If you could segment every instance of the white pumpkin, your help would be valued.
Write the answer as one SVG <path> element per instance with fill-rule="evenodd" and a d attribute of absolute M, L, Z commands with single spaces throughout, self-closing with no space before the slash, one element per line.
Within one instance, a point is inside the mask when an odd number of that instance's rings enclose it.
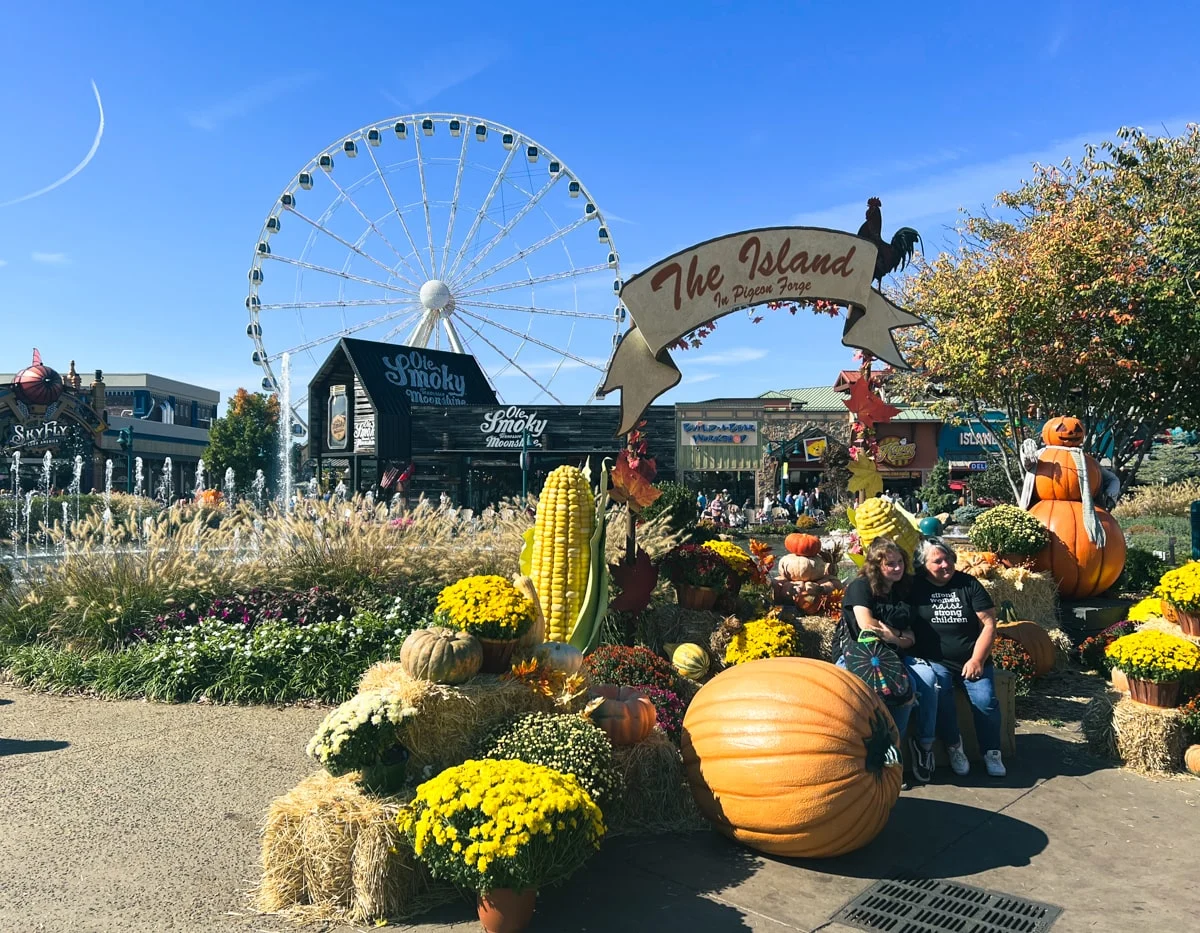
<path fill-rule="evenodd" d="M 580 650 L 565 642 L 545 642 L 537 648 L 535 654 L 549 668 L 569 675 L 578 673 L 582 666 L 584 658 L 583 654 Z"/>

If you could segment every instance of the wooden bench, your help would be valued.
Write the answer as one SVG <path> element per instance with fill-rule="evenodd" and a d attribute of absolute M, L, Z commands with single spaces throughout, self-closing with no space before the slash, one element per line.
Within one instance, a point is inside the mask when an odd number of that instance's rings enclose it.
<path fill-rule="evenodd" d="M 999 701 L 1001 716 L 1001 751 L 1005 760 L 1016 757 L 1015 728 L 1016 717 L 1015 706 L 1015 678 L 1009 671 L 996 670 L 994 676 L 995 693 Z M 974 762 L 981 761 L 983 756 L 976 737 L 971 705 L 964 690 L 956 688 L 954 692 L 959 729 L 963 738 L 964 750 L 969 760 Z M 948 759 L 943 741 L 937 739 L 934 746 L 936 762 L 939 767 L 948 767 Z M 902 743 L 906 770 L 911 768 L 911 753 L 907 739 Z M 908 735 L 915 735 L 917 717 L 915 711 L 909 722 Z"/>

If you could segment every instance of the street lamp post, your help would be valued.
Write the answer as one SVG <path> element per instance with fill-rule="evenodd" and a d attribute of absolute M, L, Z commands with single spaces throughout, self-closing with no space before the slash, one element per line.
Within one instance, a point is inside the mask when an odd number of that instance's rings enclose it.
<path fill-rule="evenodd" d="M 786 497 L 789 472 L 789 467 L 787 459 L 782 459 L 780 470 L 780 502 Z"/>

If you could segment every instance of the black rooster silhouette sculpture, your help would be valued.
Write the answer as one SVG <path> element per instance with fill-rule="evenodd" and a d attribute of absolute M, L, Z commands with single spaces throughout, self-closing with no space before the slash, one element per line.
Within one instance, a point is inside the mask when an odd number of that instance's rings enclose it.
<path fill-rule="evenodd" d="M 858 236 L 866 238 L 876 245 L 878 250 L 873 278 L 882 288 L 882 278 L 886 275 L 904 268 L 913 256 L 916 244 L 921 243 L 920 235 L 914 228 L 902 227 L 897 230 L 889 243 L 882 238 L 881 199 L 873 197 L 867 201 L 866 219 L 858 231 Z"/>

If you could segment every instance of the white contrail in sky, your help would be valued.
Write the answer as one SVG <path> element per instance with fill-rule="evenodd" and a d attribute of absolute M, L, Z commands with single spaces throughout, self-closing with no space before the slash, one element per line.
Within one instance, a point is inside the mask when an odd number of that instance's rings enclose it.
<path fill-rule="evenodd" d="M 68 173 L 48 186 L 36 191 L 6 202 L 0 203 L 0 208 L 9 206 L 33 199 L 51 191 L 64 184 L 82 171 L 90 162 L 98 150 L 103 134 L 105 122 L 101 98 L 96 84 L 93 79 L 92 86 L 96 99 L 99 112 L 99 125 L 92 146 L 81 162 Z"/>

